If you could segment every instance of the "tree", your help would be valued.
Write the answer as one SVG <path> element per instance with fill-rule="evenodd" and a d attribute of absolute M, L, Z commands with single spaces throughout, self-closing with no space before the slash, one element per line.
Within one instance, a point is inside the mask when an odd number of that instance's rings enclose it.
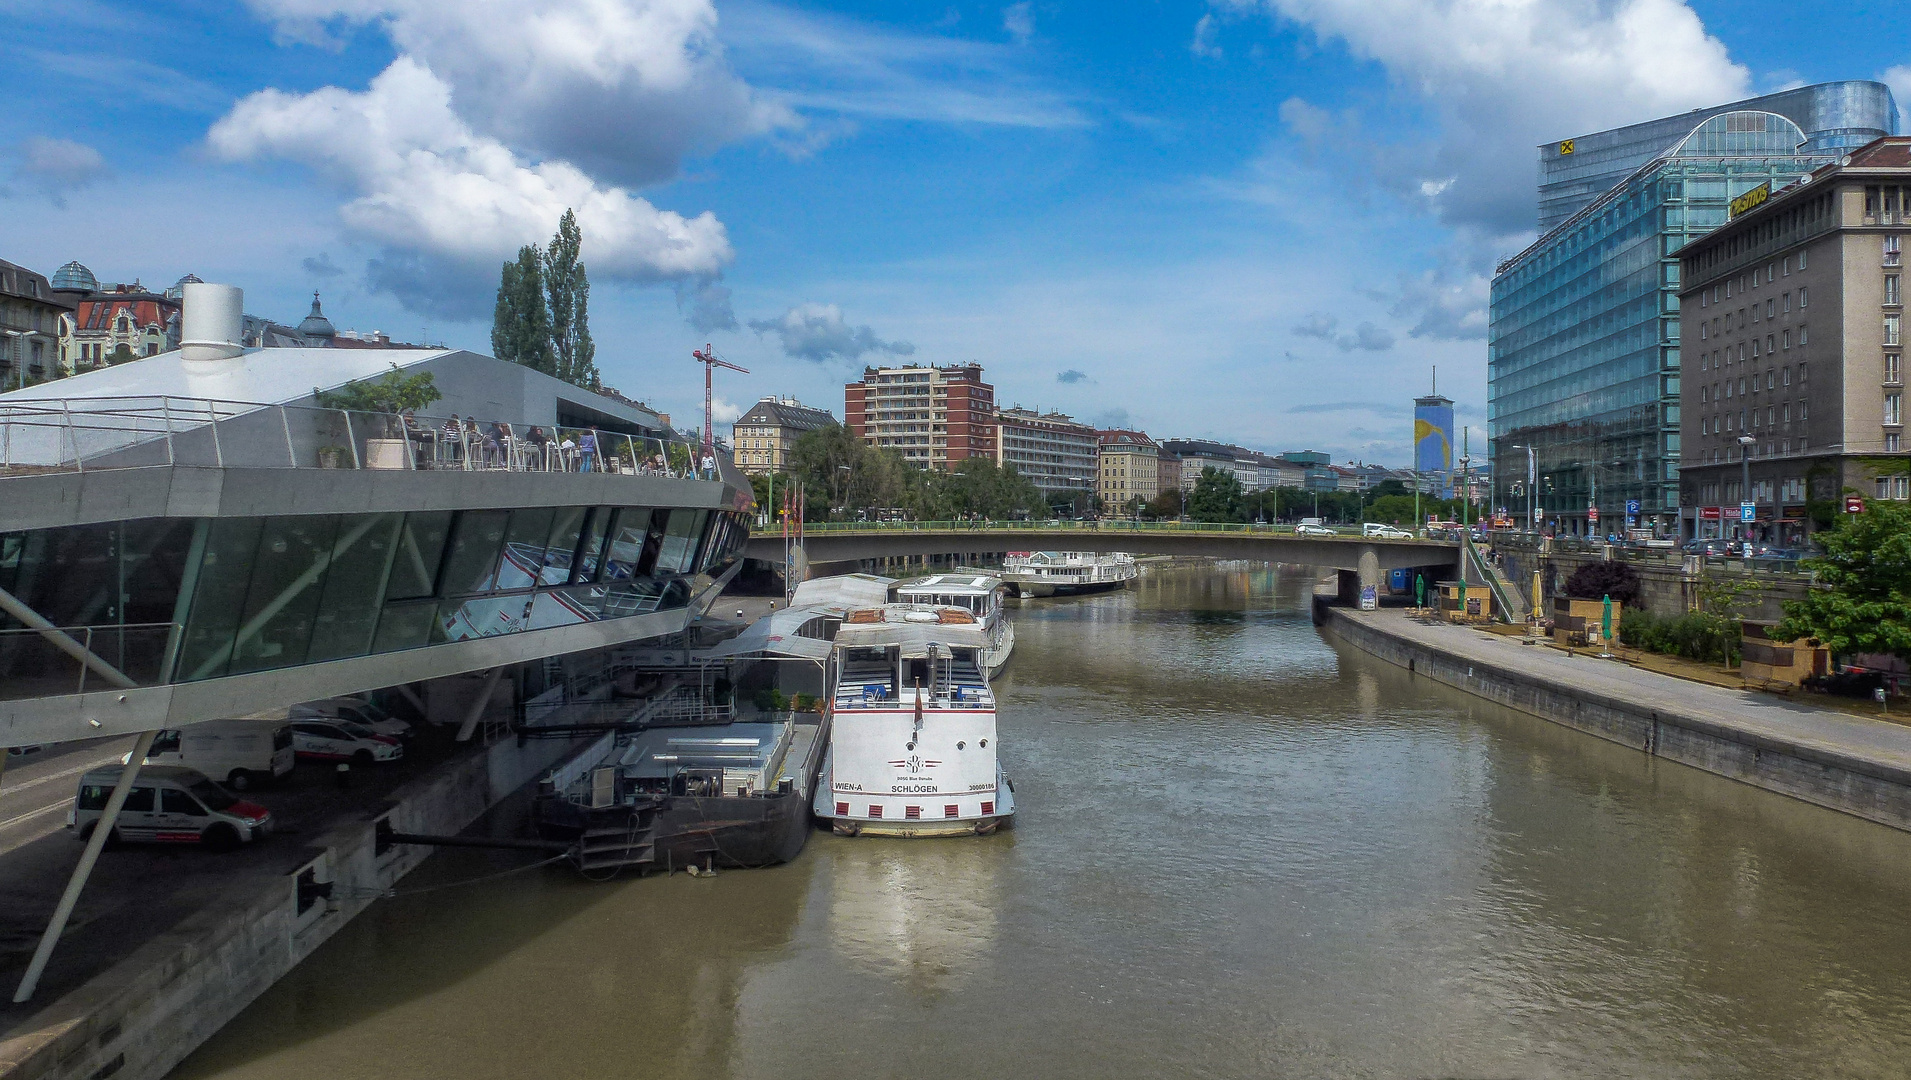
<path fill-rule="evenodd" d="M 390 371 L 379 380 L 355 380 L 333 391 L 314 390 L 316 402 L 321 408 L 394 414 L 426 407 L 443 396 L 436 386 L 431 372 L 421 372 L 407 377 L 394 362 Z"/>
<path fill-rule="evenodd" d="M 139 358 L 132 347 L 122 342 L 117 344 L 107 358 L 107 364 L 117 366 Z"/>
<path fill-rule="evenodd" d="M 1172 488 L 1161 492 L 1148 504 L 1147 511 L 1151 516 L 1159 520 L 1178 518 L 1183 512 L 1183 494 L 1178 488 Z"/>
<path fill-rule="evenodd" d="M 1911 506 L 1880 501 L 1870 503 L 1863 513 L 1846 514 L 1833 530 L 1816 536 L 1825 553 L 1801 564 L 1815 574 L 1816 582 L 1803 600 L 1783 602 L 1784 617 L 1771 636 L 1781 641 L 1813 636 L 1838 655 L 1878 652 L 1911 661 Z"/>
<path fill-rule="evenodd" d="M 546 300 L 541 255 L 536 245 L 522 246 L 515 261 L 503 263 L 494 313 L 492 348 L 496 358 L 530 367 L 547 374 L 556 374 L 552 350 L 551 322 Z"/>
<path fill-rule="evenodd" d="M 1612 600 L 1630 606 L 1637 605 L 1640 592 L 1640 581 L 1636 570 L 1628 563 L 1621 561 L 1590 562 L 1576 569 L 1565 584 L 1566 596 L 1580 599 L 1599 600 L 1610 595 Z"/>
<path fill-rule="evenodd" d="M 1187 501 L 1187 513 L 1193 520 L 1204 522 L 1231 522 L 1237 520 L 1237 513 L 1243 494 L 1242 484 L 1231 470 L 1224 470 L 1205 465 Z"/>
<path fill-rule="evenodd" d="M 588 328 L 588 306 L 589 286 L 586 269 L 580 261 L 581 235 L 573 210 L 567 209 L 543 257 L 544 284 L 548 297 L 551 349 L 557 377 L 578 386 L 594 390 L 601 385 L 598 372 L 594 364 L 594 346 Z"/>

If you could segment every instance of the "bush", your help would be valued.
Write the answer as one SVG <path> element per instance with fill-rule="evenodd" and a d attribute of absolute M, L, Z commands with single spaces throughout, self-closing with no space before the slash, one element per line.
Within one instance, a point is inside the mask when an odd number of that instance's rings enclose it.
<path fill-rule="evenodd" d="M 1680 656 L 1700 662 L 1728 664 L 1736 660 L 1740 650 L 1740 629 L 1737 621 L 1704 612 L 1692 612 L 1673 619 L 1664 619 L 1640 609 L 1628 609 L 1623 612 L 1619 635 L 1624 644 L 1647 651 Z"/>
<path fill-rule="evenodd" d="M 797 693 L 793 701 L 793 708 L 798 712 L 808 712 L 817 711 L 818 697 L 807 693 Z"/>
<path fill-rule="evenodd" d="M 789 698 L 779 689 L 771 687 L 761 689 L 753 696 L 753 702 L 759 710 L 770 712 L 782 712 L 790 707 Z"/>
<path fill-rule="evenodd" d="M 1631 607 L 1639 601 L 1640 584 L 1637 573 L 1629 563 L 1618 561 L 1588 563 L 1573 572 L 1566 583 L 1565 592 L 1569 598 L 1599 600 L 1609 595 L 1613 601 Z"/>

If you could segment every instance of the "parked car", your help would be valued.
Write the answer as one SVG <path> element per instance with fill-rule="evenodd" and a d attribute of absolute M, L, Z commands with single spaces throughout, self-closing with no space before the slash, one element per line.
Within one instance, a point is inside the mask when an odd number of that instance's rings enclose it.
<path fill-rule="evenodd" d="M 1334 529 L 1323 525 L 1304 523 L 1295 526 L 1295 534 L 1301 536 L 1317 536 L 1332 537 L 1338 535 Z"/>
<path fill-rule="evenodd" d="M 361 699 L 351 698 L 337 698 L 304 703 L 292 709 L 291 720 L 333 718 L 351 721 L 382 735 L 386 735 L 403 740 L 412 737 L 414 727 L 408 722 L 390 717 Z"/>
<path fill-rule="evenodd" d="M 1392 539 L 1413 539 L 1412 533 L 1387 524 L 1370 522 L 1363 525 L 1363 536 L 1369 538 Z"/>
<path fill-rule="evenodd" d="M 273 817 L 267 808 L 237 798 L 198 771 L 184 766 L 142 766 L 116 821 L 109 842 L 128 841 L 171 843 L 198 843 L 217 850 L 231 849 L 266 836 L 273 830 Z M 69 811 L 67 823 L 82 840 L 90 838 L 126 765 L 113 765 L 89 771 L 81 777 L 74 807 Z"/>
<path fill-rule="evenodd" d="M 396 737 L 380 734 L 351 721 L 333 718 L 295 718 L 291 724 L 295 754 L 300 757 L 319 760 L 348 761 L 363 764 L 393 761 L 403 757 L 403 747 Z"/>
<path fill-rule="evenodd" d="M 222 777 L 232 791 L 246 791 L 258 784 L 270 782 L 292 771 L 295 761 L 294 738 L 291 726 L 284 721 L 266 720 L 226 719 L 207 721 L 184 728 L 159 731 L 144 764 L 185 766 L 212 777 Z"/>

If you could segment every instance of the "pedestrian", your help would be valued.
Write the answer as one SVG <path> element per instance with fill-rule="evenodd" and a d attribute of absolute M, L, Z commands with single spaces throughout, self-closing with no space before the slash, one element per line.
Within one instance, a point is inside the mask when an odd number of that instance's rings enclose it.
<path fill-rule="evenodd" d="M 597 434 L 595 428 L 587 428 L 579 437 L 578 446 L 581 472 L 591 472 L 593 468 L 593 460 L 597 452 Z"/>
<path fill-rule="evenodd" d="M 716 463 L 714 458 L 710 453 L 706 452 L 702 460 L 702 472 L 706 478 L 714 478 L 716 474 Z"/>

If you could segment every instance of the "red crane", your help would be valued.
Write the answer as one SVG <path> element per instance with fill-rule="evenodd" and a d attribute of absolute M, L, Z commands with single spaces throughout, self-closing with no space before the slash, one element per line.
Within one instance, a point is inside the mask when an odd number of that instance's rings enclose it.
<path fill-rule="evenodd" d="M 721 367 L 743 373 L 748 373 L 748 369 L 718 358 L 710 344 L 706 344 L 702 350 L 693 350 L 693 358 L 706 366 L 706 379 L 704 403 L 702 445 L 703 456 L 713 456 L 714 438 L 712 415 L 712 375 L 715 368 Z"/>

